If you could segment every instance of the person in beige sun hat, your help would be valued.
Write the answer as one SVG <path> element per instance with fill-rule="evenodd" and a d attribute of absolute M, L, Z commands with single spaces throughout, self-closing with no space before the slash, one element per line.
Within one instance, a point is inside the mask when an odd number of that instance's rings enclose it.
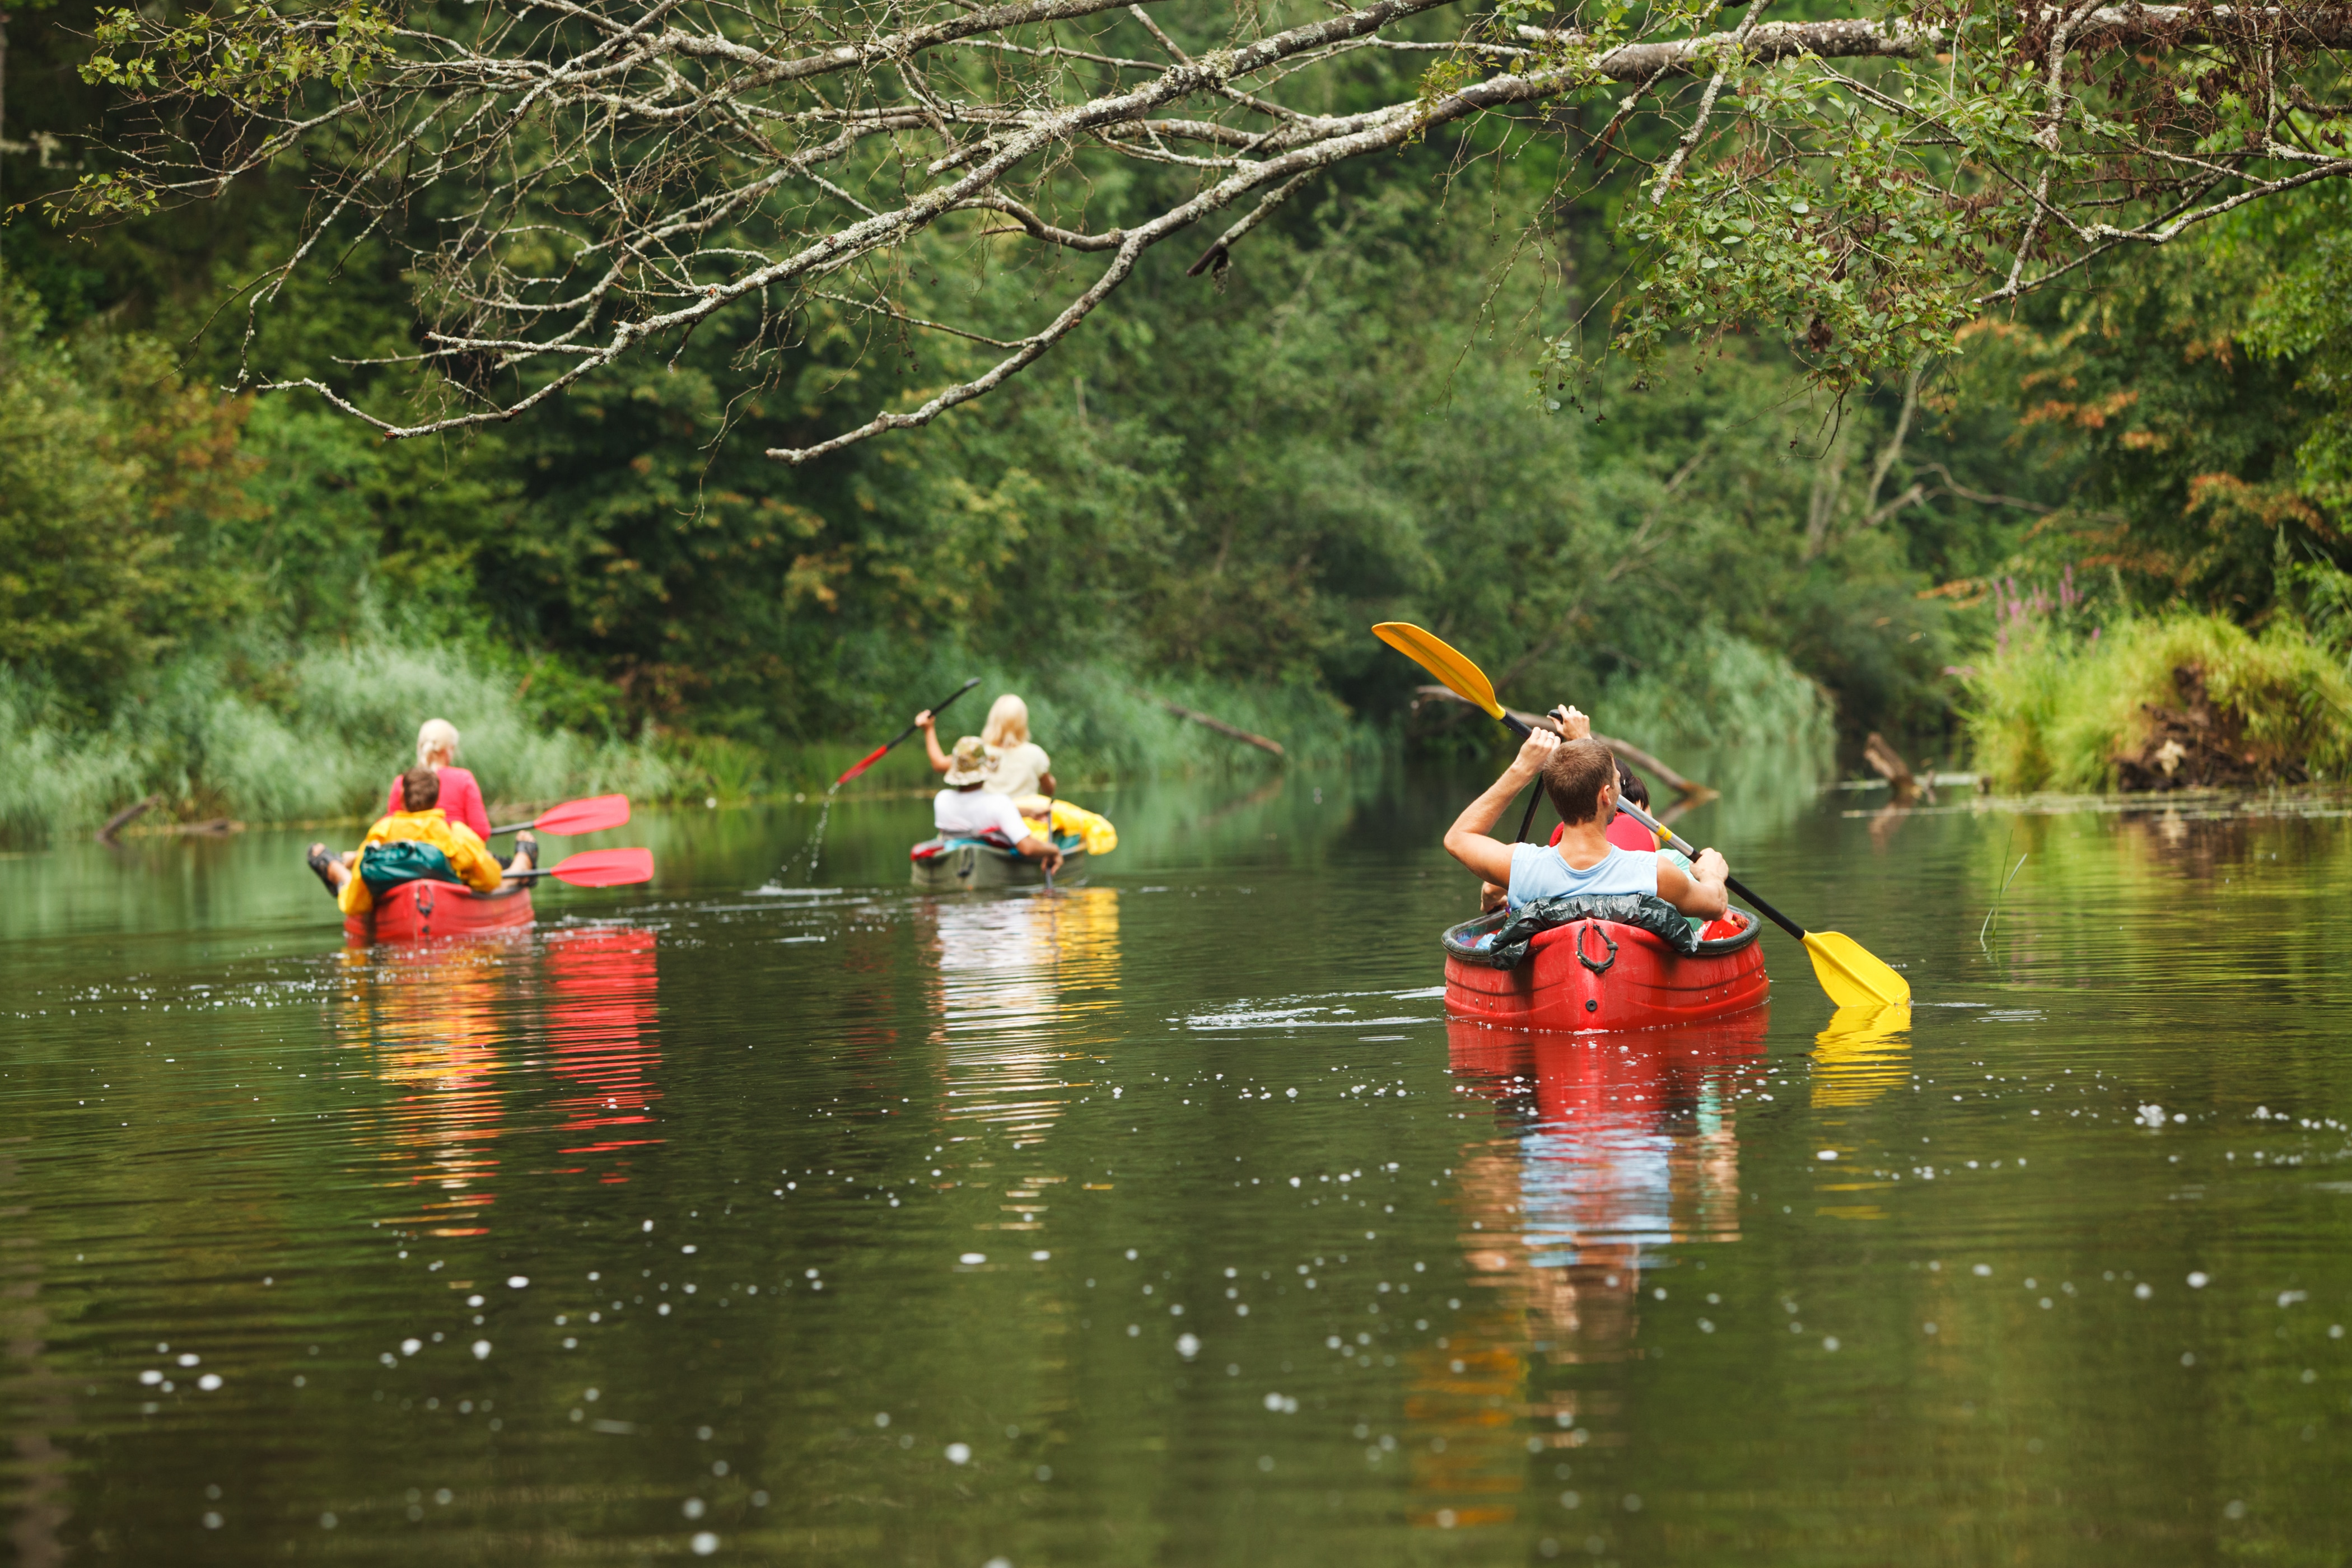
<path fill-rule="evenodd" d="M 948 787 L 939 792 L 934 800 L 935 828 L 942 838 L 979 837 L 994 831 L 1020 854 L 1040 860 L 1049 874 L 1061 870 L 1063 853 L 1022 815 L 1010 797 L 982 788 L 990 775 L 991 750 L 977 735 L 959 739 L 948 759 L 945 779 Z"/>

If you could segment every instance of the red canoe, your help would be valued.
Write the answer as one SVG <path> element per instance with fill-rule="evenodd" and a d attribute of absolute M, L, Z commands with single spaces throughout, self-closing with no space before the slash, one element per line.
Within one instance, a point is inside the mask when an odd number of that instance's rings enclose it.
<path fill-rule="evenodd" d="M 1568 1033 L 1646 1029 L 1715 1020 L 1761 1007 L 1770 994 L 1755 915 L 1736 909 L 1710 926 L 1696 955 L 1682 955 L 1657 936 L 1636 927 L 1599 920 L 1580 920 L 1537 933 L 1527 955 L 1514 969 L 1499 970 L 1461 956 L 1479 936 L 1502 925 L 1502 916 L 1489 915 L 1447 931 L 1445 1010 L 1450 1017 L 1501 1028 Z"/>
<path fill-rule="evenodd" d="M 403 884 L 379 899 L 372 914 L 345 917 L 346 939 L 355 942 L 411 941 L 530 925 L 534 918 L 529 885 L 520 882 L 489 894 L 478 894 L 459 884 L 421 880 Z"/>

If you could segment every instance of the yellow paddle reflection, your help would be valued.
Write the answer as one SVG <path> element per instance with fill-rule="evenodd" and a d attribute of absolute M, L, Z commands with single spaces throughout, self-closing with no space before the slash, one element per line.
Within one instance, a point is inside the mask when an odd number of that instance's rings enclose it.
<path fill-rule="evenodd" d="M 1909 1005 L 1841 1006 L 1816 1037 L 1812 1103 L 1819 1108 L 1864 1104 L 1908 1080 L 1910 1008 Z"/>

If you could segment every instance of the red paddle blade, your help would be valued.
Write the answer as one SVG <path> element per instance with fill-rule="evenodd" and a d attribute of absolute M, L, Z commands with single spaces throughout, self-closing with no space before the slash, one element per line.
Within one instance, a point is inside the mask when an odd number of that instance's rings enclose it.
<path fill-rule="evenodd" d="M 568 802 L 541 815 L 534 825 L 538 831 L 554 836 L 577 836 L 625 826 L 630 820 L 630 804 L 627 795 L 615 794 Z"/>
<path fill-rule="evenodd" d="M 886 744 L 877 748 L 845 771 L 836 781 L 836 785 L 845 783 L 857 776 L 884 756 L 890 748 Z"/>
<path fill-rule="evenodd" d="M 646 882 L 653 877 L 654 862 L 651 850 L 640 847 L 588 851 L 572 856 L 550 869 L 550 874 L 567 884 L 582 887 L 606 887 Z"/>

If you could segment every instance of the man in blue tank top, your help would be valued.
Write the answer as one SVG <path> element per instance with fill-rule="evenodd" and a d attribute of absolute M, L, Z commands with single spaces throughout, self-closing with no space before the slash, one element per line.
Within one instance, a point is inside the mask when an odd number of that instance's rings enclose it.
<path fill-rule="evenodd" d="M 1726 912 L 1727 864 L 1714 848 L 1703 849 L 1688 871 L 1663 852 L 1643 853 L 1618 847 L 1606 836 L 1618 806 L 1617 764 L 1612 752 L 1590 736 L 1590 720 L 1572 707 L 1565 710 L 1567 738 L 1543 728 L 1529 734 L 1507 771 L 1465 811 L 1445 836 L 1444 847 L 1457 860 L 1489 882 L 1503 886 L 1514 912 L 1535 900 L 1565 895 L 1655 894 L 1687 916 L 1713 919 Z M 1555 846 L 1507 845 L 1490 836 L 1492 827 L 1521 790 L 1538 775 L 1566 829 Z"/>

